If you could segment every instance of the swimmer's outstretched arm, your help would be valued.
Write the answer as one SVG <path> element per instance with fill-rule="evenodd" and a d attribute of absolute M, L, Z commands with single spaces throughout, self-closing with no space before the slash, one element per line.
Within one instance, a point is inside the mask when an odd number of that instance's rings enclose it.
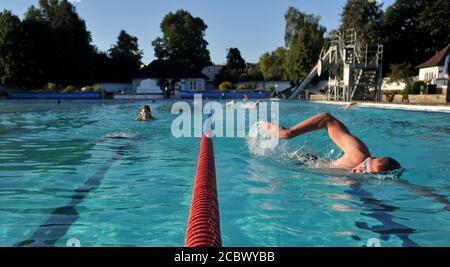
<path fill-rule="evenodd" d="M 370 155 L 369 150 L 365 144 L 357 138 L 351 134 L 347 127 L 341 122 L 328 113 L 320 113 L 290 128 L 285 128 L 281 126 L 269 123 L 265 123 L 261 126 L 272 135 L 281 139 L 290 139 L 305 133 L 326 129 L 331 140 L 342 150 L 346 153 L 353 154 L 359 154 Z"/>
<path fill-rule="evenodd" d="M 348 129 L 341 123 L 334 118 L 334 117 L 327 113 L 321 113 L 308 119 L 290 128 L 285 128 L 285 127 L 269 123 L 264 123 L 262 126 L 272 135 L 281 139 L 289 139 L 293 138 L 302 134 L 327 128 L 327 126 L 331 126 L 332 123 L 337 122 L 340 124 L 339 131 L 344 132 L 348 132 Z"/>
<path fill-rule="evenodd" d="M 261 100 L 257 100 L 249 109 L 256 109 L 256 108 L 261 102 Z"/>

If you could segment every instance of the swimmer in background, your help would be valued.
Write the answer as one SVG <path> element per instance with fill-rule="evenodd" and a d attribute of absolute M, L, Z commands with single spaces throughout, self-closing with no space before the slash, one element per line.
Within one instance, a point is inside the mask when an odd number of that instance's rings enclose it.
<path fill-rule="evenodd" d="M 227 101 L 226 104 L 226 106 L 230 107 L 234 107 L 236 104 L 235 100 L 230 100 L 232 101 Z"/>
<path fill-rule="evenodd" d="M 151 114 L 151 111 L 150 106 L 146 105 L 145 105 L 141 108 L 139 116 L 134 119 L 137 121 L 146 121 L 150 120 L 155 119 Z"/>
<path fill-rule="evenodd" d="M 242 103 L 242 107 L 246 109 L 256 109 L 256 108 L 262 101 L 258 99 L 255 103 L 251 103 L 247 102 L 248 100 Z M 226 102 L 226 106 L 234 108 L 236 106 L 236 102 L 235 100 L 231 100 L 231 101 Z"/>
<path fill-rule="evenodd" d="M 248 97 L 246 94 L 244 94 L 242 102 L 245 103 L 247 103 L 249 98 Z"/>
<path fill-rule="evenodd" d="M 348 106 L 347 104 L 345 108 L 347 109 L 351 109 L 352 107 L 357 105 L 359 103 L 355 102 L 352 102 L 348 104 Z"/>
<path fill-rule="evenodd" d="M 345 154 L 337 160 L 332 162 L 332 166 L 336 168 L 346 169 L 354 173 L 378 173 L 385 172 L 401 168 L 401 165 L 394 159 L 387 157 L 373 157 L 368 148 L 362 141 L 350 133 L 348 129 L 343 123 L 328 113 L 320 113 L 290 128 L 285 128 L 278 125 L 265 122 L 260 125 L 273 136 L 282 139 L 290 139 L 309 132 L 326 129 L 330 138 Z"/>
<path fill-rule="evenodd" d="M 248 109 L 256 109 L 256 108 L 262 101 L 258 99 L 257 101 L 249 106 Z M 248 104 L 250 104 L 249 102 Z"/>

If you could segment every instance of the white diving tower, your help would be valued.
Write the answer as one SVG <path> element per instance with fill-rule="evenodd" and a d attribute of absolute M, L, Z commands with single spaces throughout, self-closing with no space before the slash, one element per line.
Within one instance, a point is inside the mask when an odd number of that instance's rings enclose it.
<path fill-rule="evenodd" d="M 334 33 L 330 41 L 325 44 L 321 52 L 318 62 L 298 86 L 292 89 L 289 99 L 298 99 L 300 94 L 305 92 L 309 92 L 326 96 L 328 100 L 344 101 L 359 100 L 372 100 L 379 101 L 381 93 L 382 73 L 383 45 L 361 45 L 354 29 L 349 29 L 344 34 L 338 33 Z M 321 92 L 321 88 L 306 88 L 310 84 L 314 77 L 322 75 L 326 67 L 328 71 L 328 83 L 325 92 Z"/>

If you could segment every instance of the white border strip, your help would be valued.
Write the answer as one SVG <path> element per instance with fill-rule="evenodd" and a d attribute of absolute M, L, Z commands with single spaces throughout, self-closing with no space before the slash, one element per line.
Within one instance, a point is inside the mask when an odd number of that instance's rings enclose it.
<path fill-rule="evenodd" d="M 373 108 L 388 109 L 399 110 L 416 111 L 433 112 L 450 113 L 450 105 L 443 106 L 445 105 L 438 106 L 424 105 L 402 104 L 392 104 L 376 103 L 354 102 L 331 101 L 309 101 L 312 103 L 325 104 L 338 105 L 345 106 L 351 103 L 357 103 L 356 107 L 366 107 Z"/>

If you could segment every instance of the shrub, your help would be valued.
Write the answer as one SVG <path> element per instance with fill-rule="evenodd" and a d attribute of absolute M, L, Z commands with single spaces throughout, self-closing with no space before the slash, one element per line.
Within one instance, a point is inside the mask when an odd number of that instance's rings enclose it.
<path fill-rule="evenodd" d="M 49 92 L 53 92 L 57 90 L 58 88 L 57 84 L 55 83 L 48 83 L 45 88 L 45 91 Z"/>
<path fill-rule="evenodd" d="M 77 89 L 75 86 L 71 85 L 68 86 L 61 91 L 64 93 L 74 92 L 78 90 Z"/>
<path fill-rule="evenodd" d="M 266 89 L 269 93 L 273 93 L 275 91 L 275 87 L 274 86 L 270 86 L 272 87 L 269 87 Z"/>
<path fill-rule="evenodd" d="M 411 82 L 413 74 L 411 70 L 413 70 L 411 64 L 407 64 L 405 63 L 403 64 L 391 64 L 390 67 L 391 71 L 390 78 L 390 82 L 394 82 L 396 83 L 403 82 L 407 82 L 407 83 Z"/>
<path fill-rule="evenodd" d="M 98 85 L 94 85 L 93 87 L 93 91 L 96 92 L 103 92 L 103 89 Z"/>
<path fill-rule="evenodd" d="M 235 89 L 239 90 L 250 89 L 250 88 L 247 84 L 243 83 L 245 84 L 241 84 Z"/>
<path fill-rule="evenodd" d="M 219 90 L 222 92 L 232 89 L 232 83 L 227 81 L 223 82 L 219 85 Z"/>
<path fill-rule="evenodd" d="M 396 94 L 397 94 L 398 91 L 383 91 L 382 94 L 386 96 L 388 102 L 393 102 L 394 99 Z"/>
<path fill-rule="evenodd" d="M 86 86 L 82 88 L 81 91 L 86 92 L 92 92 L 94 90 L 93 87 L 94 86 Z"/>
<path fill-rule="evenodd" d="M 411 83 L 410 83 L 406 86 L 404 90 L 404 94 L 420 94 L 421 89 L 425 89 L 426 87 L 426 83 L 423 81 L 415 81 Z"/>

